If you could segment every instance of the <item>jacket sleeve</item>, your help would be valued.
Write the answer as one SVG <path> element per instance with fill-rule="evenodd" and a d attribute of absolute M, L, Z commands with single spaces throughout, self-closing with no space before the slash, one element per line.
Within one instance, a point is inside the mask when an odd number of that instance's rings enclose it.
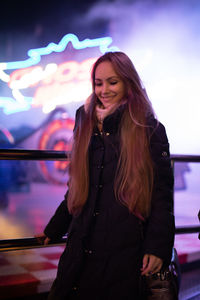
<path fill-rule="evenodd" d="M 67 207 L 67 201 L 68 191 L 65 195 L 65 198 L 61 203 L 57 209 L 55 213 L 47 225 L 44 230 L 45 235 L 51 239 L 54 240 L 56 240 L 60 238 L 65 234 L 67 233 L 69 226 L 72 220 L 72 215 L 70 215 L 70 214 Z M 76 113 L 74 130 L 76 128 L 80 114 L 81 111 L 82 113 L 84 109 L 82 105 L 77 111 Z"/>
<path fill-rule="evenodd" d="M 45 228 L 44 232 L 46 236 L 53 240 L 56 240 L 60 238 L 65 234 L 66 234 L 70 223 L 71 223 L 72 217 L 73 216 L 69 214 L 67 206 L 67 198 L 68 192 L 67 192 L 64 199 L 56 210 L 55 214 L 53 216 Z"/>
<path fill-rule="evenodd" d="M 174 222 L 173 207 L 173 183 L 174 185 L 173 170 L 171 164 L 168 141 L 164 127 L 160 122 L 156 128 L 154 125 L 154 129 L 150 139 L 150 150 L 152 158 L 154 165 L 154 183 L 152 197 L 151 208 L 151 212 L 149 217 L 146 223 L 145 229 L 144 246 L 144 253 L 152 254 L 161 258 L 167 266 L 171 262 L 172 249 L 174 242 L 175 226 Z"/>

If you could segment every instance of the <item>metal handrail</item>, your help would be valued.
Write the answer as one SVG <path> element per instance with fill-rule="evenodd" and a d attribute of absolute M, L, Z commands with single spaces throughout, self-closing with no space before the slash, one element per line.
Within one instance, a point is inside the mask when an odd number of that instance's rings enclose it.
<path fill-rule="evenodd" d="M 185 227 L 187 226 L 181 227 L 183 226 L 177 226 L 175 229 L 175 234 L 189 234 L 196 233 L 200 233 L 200 226 L 195 225 L 193 226 L 189 226 Z"/>
<path fill-rule="evenodd" d="M 171 156 L 171 160 L 175 162 L 200 162 L 200 155 L 182 155 L 172 154 Z"/>
<path fill-rule="evenodd" d="M 66 239 L 66 236 L 58 240 L 54 241 L 50 241 L 48 245 L 45 245 L 40 242 L 39 241 L 36 237 L 25 238 L 13 239 L 0 240 L 0 252 L 10 251 L 17 250 L 22 250 L 34 248 L 48 247 L 52 246 L 56 246 L 61 245 L 65 243 L 67 238 Z"/>
<path fill-rule="evenodd" d="M 0 160 L 66 160 L 70 159 L 70 151 L 65 151 L 45 150 L 34 150 L 14 149 L 0 149 Z M 174 162 L 200 162 L 200 155 L 183 155 L 173 154 L 172 153 L 171 158 Z"/>
<path fill-rule="evenodd" d="M 0 160 L 68 160 L 70 157 L 70 153 L 69 151 L 65 151 L 45 150 L 34 150 L 14 149 L 0 149 Z"/>
<path fill-rule="evenodd" d="M 48 245 L 44 245 L 36 238 L 26 238 L 14 239 L 0 240 L 0 252 L 6 251 L 17 250 L 22 250 L 26 249 L 35 248 L 45 247 L 62 245 L 62 244 L 66 243 L 66 241 L 67 237 L 65 236 L 61 238 L 61 239 L 53 241 L 50 241 Z M 176 227 L 175 233 L 178 234 L 184 234 L 199 233 L 200 231 L 200 226 L 191 226 L 187 227 Z"/>
<path fill-rule="evenodd" d="M 0 149 L 0 160 L 70 160 L 70 151 L 41 150 L 35 150 L 13 149 Z M 0 251 L 6 251 L 33 248 L 44 247 L 38 240 L 37 238 L 21 238 L 23 239 L 18 239 L 0 240 Z M 200 162 L 200 155 L 177 155 L 175 154 L 170 156 L 173 162 Z M 200 226 L 189 226 L 185 227 L 176 227 L 175 234 L 179 234 L 200 233 Z M 56 241 L 51 241 L 46 247 L 51 246 L 55 246 L 62 243 L 66 242 L 66 236 L 61 239 Z"/>

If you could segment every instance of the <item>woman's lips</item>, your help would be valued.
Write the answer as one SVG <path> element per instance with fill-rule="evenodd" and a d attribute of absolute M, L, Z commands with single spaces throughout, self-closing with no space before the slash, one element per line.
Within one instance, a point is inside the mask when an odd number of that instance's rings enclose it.
<path fill-rule="evenodd" d="M 108 96 L 104 97 L 102 95 L 101 99 L 105 100 L 109 100 L 113 97 L 112 96 Z"/>

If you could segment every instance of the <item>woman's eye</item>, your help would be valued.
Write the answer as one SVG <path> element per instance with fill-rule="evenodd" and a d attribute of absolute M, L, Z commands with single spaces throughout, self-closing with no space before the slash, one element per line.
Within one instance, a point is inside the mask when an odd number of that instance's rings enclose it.
<path fill-rule="evenodd" d="M 101 86 L 103 84 L 99 83 L 95 83 L 95 86 Z"/>
<path fill-rule="evenodd" d="M 117 81 L 114 81 L 109 83 L 112 85 L 118 84 L 117 83 Z"/>

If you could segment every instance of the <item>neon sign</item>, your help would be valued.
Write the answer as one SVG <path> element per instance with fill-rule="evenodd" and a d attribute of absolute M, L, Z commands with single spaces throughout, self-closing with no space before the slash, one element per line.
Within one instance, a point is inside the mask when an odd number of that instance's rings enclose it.
<path fill-rule="evenodd" d="M 0 63 L 0 80 L 7 84 L 11 92 L 12 96 L 10 97 L 0 97 L 0 106 L 6 114 L 11 114 L 20 111 L 28 110 L 32 107 L 37 107 L 42 106 L 44 114 L 52 111 L 56 107 L 71 102 L 76 102 L 85 100 L 88 96 L 91 90 L 90 77 L 90 70 L 97 57 L 87 59 L 81 62 L 71 61 L 64 62 L 60 64 L 53 63 L 49 63 L 44 66 L 38 65 L 41 61 L 42 57 L 50 54 L 54 52 L 60 52 L 64 51 L 69 43 L 70 41 L 74 49 L 79 50 L 87 48 L 98 47 L 101 53 L 118 50 L 118 48 L 111 45 L 112 41 L 111 37 L 107 37 L 94 39 L 86 39 L 80 42 L 74 34 L 66 34 L 58 44 L 51 43 L 46 47 L 35 49 L 29 49 L 28 54 L 29 58 L 23 61 Z M 24 90 L 31 88 L 34 90 L 34 94 L 30 97 L 25 95 Z M 15 69 L 11 74 L 6 73 L 9 71 Z"/>

